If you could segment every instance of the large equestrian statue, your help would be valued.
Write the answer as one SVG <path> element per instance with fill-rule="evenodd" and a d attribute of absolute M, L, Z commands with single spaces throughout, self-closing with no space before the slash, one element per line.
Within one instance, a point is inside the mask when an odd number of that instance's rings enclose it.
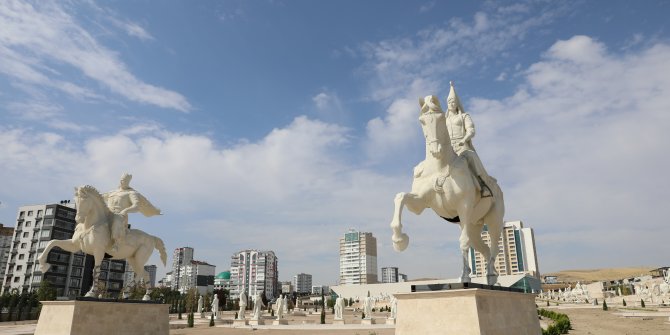
<path fill-rule="evenodd" d="M 90 290 L 86 293 L 85 297 L 98 297 L 98 284 L 101 264 L 106 254 L 111 255 L 112 259 L 126 259 L 139 279 L 146 285 L 149 281 L 149 276 L 143 268 L 155 248 L 159 251 L 162 264 L 166 264 L 167 255 L 163 241 L 159 238 L 137 229 L 127 229 L 127 213 L 134 211 L 153 214 L 161 213 L 138 193 L 128 186 L 131 176 L 125 173 L 121 180 L 121 186 L 119 190 L 102 195 L 93 186 L 87 185 L 75 188 L 75 200 L 77 212 L 75 218 L 77 224 L 72 238 L 68 240 L 51 240 L 38 258 L 42 273 L 46 273 L 51 265 L 47 263 L 47 257 L 52 248 L 57 247 L 69 252 L 76 252 L 81 251 L 94 256 L 93 284 Z M 117 205 L 125 203 L 125 208 L 117 212 L 112 210 L 108 205 Z M 149 300 L 149 285 L 143 300 Z"/>
<path fill-rule="evenodd" d="M 468 260 L 468 253 L 470 246 L 482 254 L 487 263 L 486 271 L 488 284 L 493 285 L 497 282 L 498 274 L 495 268 L 495 261 L 499 251 L 498 241 L 503 228 L 504 203 L 503 194 L 495 179 L 486 173 L 472 145 L 471 139 L 474 135 L 474 126 L 468 114 L 464 112 L 452 83 L 448 99 L 448 117 L 442 110 L 437 97 L 431 95 L 419 100 L 420 110 L 419 120 L 425 137 L 426 158 L 415 167 L 411 193 L 400 192 L 395 197 L 395 211 L 391 222 L 393 247 L 397 251 L 405 250 L 409 242 L 409 237 L 402 232 L 401 216 L 403 207 L 418 215 L 426 208 L 431 208 L 436 214 L 449 221 L 459 224 L 461 229 L 460 242 L 463 265 L 460 282 L 470 282 L 471 269 Z M 492 242 L 490 248 L 482 239 L 481 234 L 485 224 Z"/>

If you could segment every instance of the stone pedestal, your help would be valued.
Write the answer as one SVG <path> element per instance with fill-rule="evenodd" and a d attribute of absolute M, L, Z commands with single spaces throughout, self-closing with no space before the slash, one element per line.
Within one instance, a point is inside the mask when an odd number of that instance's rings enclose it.
<path fill-rule="evenodd" d="M 288 320 L 286 319 L 277 319 L 272 322 L 273 325 L 288 325 Z"/>
<path fill-rule="evenodd" d="M 422 334 L 429 335 L 474 335 L 503 334 L 528 335 L 542 335 L 534 299 L 535 295 L 522 293 L 473 288 L 441 291 L 394 294 L 398 300 L 397 319 L 395 334 L 400 335 Z"/>
<path fill-rule="evenodd" d="M 371 325 L 376 324 L 376 319 L 372 318 L 364 318 L 366 319 L 362 319 L 361 322 L 362 325 Z"/>
<path fill-rule="evenodd" d="M 345 320 L 343 319 L 336 319 L 334 320 L 333 321 L 333 325 L 343 325 L 345 324 Z"/>
<path fill-rule="evenodd" d="M 249 325 L 264 325 L 265 323 L 263 319 L 260 319 L 256 320 L 253 319 L 249 320 Z"/>
<path fill-rule="evenodd" d="M 233 327 L 237 327 L 246 326 L 250 323 L 247 322 L 249 321 L 245 319 L 239 320 L 240 319 L 235 319 L 233 322 Z"/>
<path fill-rule="evenodd" d="M 83 335 L 88 334 L 103 335 L 126 334 L 146 334 L 169 335 L 169 305 L 165 304 L 119 302 L 85 301 L 73 300 L 75 301 L 44 301 L 40 316 L 35 331 L 34 335 Z"/>
<path fill-rule="evenodd" d="M 395 325 L 396 323 L 396 319 L 392 318 L 387 318 L 386 320 L 386 324 L 389 325 Z"/>

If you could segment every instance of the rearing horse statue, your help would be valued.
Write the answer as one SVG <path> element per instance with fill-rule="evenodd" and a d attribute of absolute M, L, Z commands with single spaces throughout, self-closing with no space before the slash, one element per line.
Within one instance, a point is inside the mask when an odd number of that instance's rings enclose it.
<path fill-rule="evenodd" d="M 47 263 L 47 257 L 52 248 L 57 247 L 72 253 L 80 251 L 94 256 L 93 284 L 90 290 L 86 293 L 85 297 L 97 297 L 97 291 L 100 272 L 100 266 L 106 253 L 112 256 L 112 259 L 126 259 L 138 277 L 145 285 L 149 280 L 149 276 L 143 268 L 155 248 L 159 251 L 162 264 L 166 264 L 167 255 L 163 241 L 159 238 L 137 229 L 129 229 L 124 242 L 115 251 L 112 247 L 112 242 L 110 226 L 117 214 L 110 211 L 99 192 L 92 186 L 86 185 L 75 188 L 75 200 L 77 211 L 75 218 L 77 224 L 72 238 L 68 240 L 51 240 L 47 245 L 38 259 L 42 273 L 46 273 L 51 265 Z M 149 300 L 149 289 L 147 285 L 147 291 L 142 300 Z"/>
<path fill-rule="evenodd" d="M 393 247 L 397 251 L 403 251 L 408 247 L 409 237 L 402 232 L 401 216 L 403 207 L 418 215 L 426 208 L 430 208 L 439 216 L 453 222 L 458 222 L 461 228 L 460 243 L 463 265 L 460 282 L 470 282 L 471 269 L 468 260 L 469 247 L 472 247 L 483 255 L 487 263 L 487 283 L 492 286 L 497 282 L 498 274 L 495 268 L 495 261 L 499 251 L 498 241 L 503 228 L 504 202 L 502 192 L 494 178 L 489 178 L 488 183 L 492 196 L 482 196 L 476 175 L 470 170 L 466 157 L 457 155 L 452 146 L 446 124 L 445 115 L 441 108 L 437 97 L 431 95 L 419 100 L 421 109 L 419 119 L 425 138 L 426 158 L 415 167 L 411 193 L 400 192 L 395 197 L 395 209 L 391 223 Z M 492 242 L 490 249 L 482 239 L 481 234 L 484 225 L 486 225 Z"/>

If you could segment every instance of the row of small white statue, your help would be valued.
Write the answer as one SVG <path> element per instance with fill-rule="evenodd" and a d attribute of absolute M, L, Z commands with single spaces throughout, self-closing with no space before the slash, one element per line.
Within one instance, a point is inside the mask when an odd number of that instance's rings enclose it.
<path fill-rule="evenodd" d="M 254 298 L 254 308 L 252 314 L 251 320 L 259 320 L 262 315 L 262 309 L 267 306 L 263 302 L 262 293 L 258 293 Z M 343 320 L 344 304 L 345 306 L 344 298 L 338 297 L 335 302 L 334 311 L 335 313 L 334 320 Z M 237 317 L 238 320 L 244 320 L 247 303 L 247 299 L 246 295 L 243 291 L 240 295 L 238 316 Z M 372 317 L 372 311 L 375 301 L 371 296 L 364 299 L 363 309 L 367 320 Z M 286 304 L 288 298 L 283 298 L 279 296 L 276 301 L 277 319 L 283 319 Z M 219 318 L 218 311 L 219 313 L 218 307 L 219 303 L 218 296 L 214 294 L 214 298 L 211 305 L 211 309 L 215 319 Z M 393 296 L 391 299 L 391 313 L 389 318 L 394 320 L 397 316 L 397 299 Z M 200 295 L 198 302 L 198 312 L 203 314 L 203 297 Z"/>

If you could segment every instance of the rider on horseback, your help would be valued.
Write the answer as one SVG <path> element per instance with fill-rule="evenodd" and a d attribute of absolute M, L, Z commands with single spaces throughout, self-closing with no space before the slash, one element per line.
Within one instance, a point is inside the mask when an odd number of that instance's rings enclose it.
<path fill-rule="evenodd" d="M 161 214 L 161 211 L 150 203 L 147 199 L 138 192 L 129 186 L 132 177 L 129 173 L 124 173 L 121 178 L 120 182 L 119 189 L 103 194 L 102 196 L 109 209 L 116 214 L 110 227 L 112 239 L 114 243 L 111 249 L 114 252 L 118 251 L 119 246 L 123 244 L 128 228 L 128 213 L 135 212 L 140 212 L 148 217 Z"/>
<path fill-rule="evenodd" d="M 475 130 L 474 125 L 469 114 L 465 113 L 461 103 L 454 89 L 453 82 L 450 82 L 450 91 L 447 99 L 448 113 L 446 119 L 446 123 L 450 137 L 452 146 L 457 155 L 465 157 L 471 170 L 477 177 L 481 191 L 481 197 L 492 197 L 491 190 L 487 184 L 490 177 L 486 171 L 472 144 L 472 139 L 475 134 Z"/>

